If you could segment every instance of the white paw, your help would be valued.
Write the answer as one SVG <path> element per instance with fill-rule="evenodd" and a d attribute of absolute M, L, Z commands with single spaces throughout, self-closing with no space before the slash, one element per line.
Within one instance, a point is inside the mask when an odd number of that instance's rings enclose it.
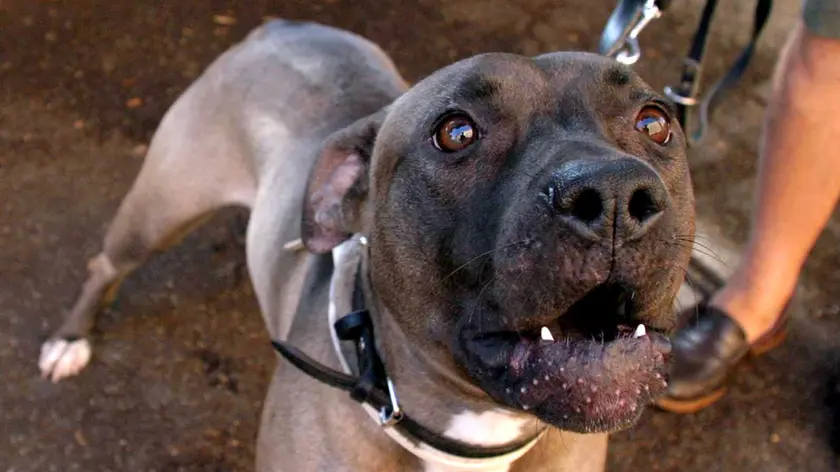
<path fill-rule="evenodd" d="M 92 350 L 90 343 L 85 339 L 81 339 L 70 342 L 63 339 L 50 339 L 42 345 L 38 365 L 43 378 L 49 378 L 54 383 L 64 378 L 78 374 L 90 361 Z"/>

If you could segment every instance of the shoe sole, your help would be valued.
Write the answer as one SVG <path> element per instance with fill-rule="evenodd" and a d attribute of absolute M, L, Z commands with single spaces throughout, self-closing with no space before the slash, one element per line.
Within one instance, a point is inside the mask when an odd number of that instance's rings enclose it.
<path fill-rule="evenodd" d="M 673 413 L 682 414 L 691 414 L 706 408 L 720 400 L 726 392 L 726 387 L 722 387 L 709 394 L 701 397 L 685 400 L 677 400 L 666 397 L 661 398 L 655 402 L 656 406 L 663 410 Z"/>
<path fill-rule="evenodd" d="M 662 397 L 655 402 L 655 405 L 661 409 L 672 413 L 683 414 L 691 414 L 706 408 L 720 400 L 726 392 L 726 387 L 724 386 L 706 395 L 692 399 L 678 400 L 666 397 Z M 774 334 L 758 340 L 750 349 L 748 358 L 756 358 L 779 346 L 786 338 L 787 334 L 787 330 L 782 330 Z M 739 364 L 743 363 L 747 359 L 745 357 Z"/>
<path fill-rule="evenodd" d="M 750 347 L 750 356 L 754 358 L 760 356 L 777 347 L 787 338 L 787 329 L 782 329 L 775 333 L 761 338 Z"/>

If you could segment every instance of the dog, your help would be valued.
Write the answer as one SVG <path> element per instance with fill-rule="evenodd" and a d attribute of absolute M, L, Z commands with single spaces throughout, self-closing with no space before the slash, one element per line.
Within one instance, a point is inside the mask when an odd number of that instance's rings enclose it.
<path fill-rule="evenodd" d="M 213 62 L 168 110 L 154 136 L 139 175 L 119 207 L 74 307 L 42 348 L 38 368 L 54 382 L 78 373 L 91 359 L 90 331 L 100 307 L 109 301 L 120 281 L 156 252 L 164 250 L 222 206 L 239 205 L 251 209 L 246 236 L 247 265 L 269 334 L 283 355 L 270 382 L 258 435 L 256 469 L 260 471 L 366 470 L 601 471 L 605 466 L 608 434 L 631 427 L 655 397 L 666 391 L 667 332 L 675 325 L 673 304 L 692 250 L 680 241 L 694 237 L 694 203 L 684 137 L 670 104 L 623 64 L 588 52 L 559 52 L 532 57 L 493 52 L 459 60 L 410 86 L 379 46 L 353 33 L 315 23 L 274 20 L 260 26 Z"/>

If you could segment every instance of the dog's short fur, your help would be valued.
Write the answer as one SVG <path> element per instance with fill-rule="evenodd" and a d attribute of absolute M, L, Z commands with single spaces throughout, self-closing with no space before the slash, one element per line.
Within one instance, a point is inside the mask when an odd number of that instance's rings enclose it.
<path fill-rule="evenodd" d="M 607 433 L 632 426 L 654 394 L 662 392 L 666 348 L 659 333 L 673 326 L 672 302 L 681 282 L 693 231 L 693 200 L 682 132 L 662 100 L 629 69 L 606 58 L 586 53 L 556 53 L 530 58 L 509 54 L 486 54 L 466 59 L 438 71 L 409 88 L 386 55 L 376 45 L 353 34 L 320 25 L 276 20 L 260 27 L 214 62 L 168 111 L 156 133 L 139 176 L 120 207 L 73 310 L 42 351 L 41 370 L 55 380 L 77 373 L 90 358 L 89 332 L 99 305 L 128 273 L 223 205 L 243 205 L 252 209 L 247 235 L 247 263 L 270 336 L 288 340 L 330 367 L 339 368 L 329 338 L 326 311 L 332 261 L 327 253 L 355 232 L 369 240 L 366 258 L 367 295 L 385 364 L 399 391 L 404 409 L 419 422 L 445 435 L 480 445 L 501 445 L 532 436 L 546 424 L 555 427 L 512 470 L 598 471 L 604 467 Z M 258 471 L 359 470 L 440 470 L 415 458 L 391 440 L 341 391 L 326 387 L 281 361 L 269 386 L 258 443 Z M 284 251 L 284 244 L 301 237 L 308 251 Z M 559 341 L 540 341 L 538 332 L 544 325 Z M 649 336 L 628 335 L 639 322 L 647 325 Z"/>

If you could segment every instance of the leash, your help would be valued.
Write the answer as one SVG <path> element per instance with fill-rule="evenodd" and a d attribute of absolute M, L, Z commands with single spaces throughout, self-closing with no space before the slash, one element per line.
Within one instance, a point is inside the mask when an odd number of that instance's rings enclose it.
<path fill-rule="evenodd" d="M 364 306 L 359 250 L 353 255 L 354 245 L 363 245 L 357 237 L 340 245 L 333 253 L 336 273 L 330 287 L 330 307 L 331 335 L 334 347 L 344 372 L 337 371 L 320 363 L 287 342 L 273 340 L 272 345 L 286 360 L 304 373 L 323 384 L 346 391 L 353 400 L 362 405 L 365 410 L 384 430 L 393 440 L 424 461 L 436 463 L 461 470 L 482 470 L 512 463 L 530 450 L 542 436 L 543 432 L 528 440 L 501 446 L 477 446 L 449 438 L 433 431 L 414 420 L 403 410 L 399 402 L 395 386 L 389 376 L 377 351 L 373 325 L 370 313 Z M 335 313 L 337 309 L 341 280 L 341 268 L 352 265 L 355 269 L 352 279 L 343 281 L 345 286 L 352 284 L 352 311 L 336 320 Z M 353 375 L 339 343 L 343 341 L 352 343 L 359 375 Z"/>
<path fill-rule="evenodd" d="M 687 57 L 684 62 L 681 79 L 677 87 L 665 87 L 665 94 L 676 104 L 679 118 L 683 126 L 689 133 L 689 144 L 696 144 L 702 140 L 706 132 L 710 115 L 719 104 L 726 93 L 736 85 L 746 71 L 761 33 L 769 17 L 772 6 L 772 0 L 757 0 L 754 12 L 753 28 L 750 40 L 729 70 L 710 90 L 702 100 L 697 99 L 700 79 L 711 20 L 717 5 L 717 0 L 707 0 L 699 25 Z M 693 132 L 692 130 L 689 108 L 699 105 L 698 122 Z"/>
<path fill-rule="evenodd" d="M 665 87 L 664 93 L 674 103 L 677 109 L 679 122 L 686 131 L 689 145 L 698 144 L 705 137 L 710 117 L 728 91 L 734 87 L 743 76 L 755 51 L 757 42 L 772 10 L 772 0 L 757 0 L 754 12 L 752 33 L 748 42 L 736 60 L 724 76 L 713 85 L 704 97 L 700 98 L 699 91 L 707 43 L 711 24 L 717 5 L 717 0 L 707 0 L 703 12 L 688 53 L 683 62 L 680 80 L 677 85 Z M 657 0 L 620 0 L 607 23 L 599 43 L 599 52 L 628 65 L 634 64 L 641 56 L 637 38 L 642 29 L 654 19 L 659 18 L 671 1 Z M 691 111 L 692 107 L 699 107 L 696 126 L 692 122 Z"/>

